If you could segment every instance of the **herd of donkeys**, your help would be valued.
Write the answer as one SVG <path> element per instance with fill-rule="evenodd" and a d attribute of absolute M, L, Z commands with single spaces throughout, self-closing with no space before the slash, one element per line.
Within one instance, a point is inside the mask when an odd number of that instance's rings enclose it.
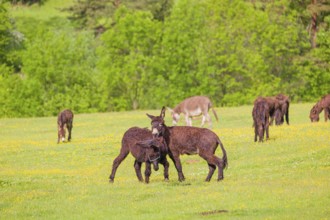
<path fill-rule="evenodd" d="M 167 108 L 171 114 L 174 125 L 179 121 L 181 112 L 184 115 L 187 126 L 167 126 L 165 123 L 165 114 L 166 108 L 163 107 L 159 116 L 155 116 L 147 114 L 151 121 L 151 130 L 146 128 L 132 127 L 127 130 L 123 135 L 121 147 L 119 155 L 114 159 L 110 176 L 110 182 L 114 182 L 116 171 L 121 162 L 131 153 L 135 159 L 134 166 L 138 180 L 144 182 L 149 183 L 149 178 L 151 174 L 152 166 L 156 172 L 159 169 L 158 164 L 164 165 L 164 180 L 168 180 L 169 176 L 168 172 L 169 164 L 167 160 L 167 155 L 171 158 L 178 173 L 178 181 L 184 181 L 185 180 L 180 159 L 180 155 L 186 154 L 189 155 L 197 154 L 207 162 L 209 169 L 209 173 L 204 181 L 210 181 L 217 167 L 218 169 L 218 182 L 224 178 L 223 171 L 228 165 L 227 153 L 219 137 L 211 129 L 196 127 L 192 127 L 192 119 L 202 115 L 202 120 L 201 127 L 208 121 L 209 127 L 213 126 L 208 111 L 212 109 L 214 116 L 218 120 L 216 113 L 209 98 L 205 96 L 194 96 L 184 100 L 173 109 Z M 280 125 L 284 123 L 284 119 L 289 125 L 289 108 L 290 102 L 288 96 L 281 94 L 274 97 L 258 97 L 254 102 L 252 113 L 255 136 L 254 141 L 262 142 L 265 132 L 267 140 L 269 137 L 269 126 L 275 120 L 275 125 Z M 58 124 L 58 143 L 65 140 L 65 126 L 68 131 L 68 141 L 71 140 L 72 125 L 74 116 L 71 110 L 67 109 L 59 113 L 57 122 Z M 319 114 L 324 110 L 325 121 L 330 118 L 330 93 L 321 98 L 312 108 L 310 112 L 310 120 L 313 122 L 319 121 Z M 223 154 L 222 158 L 216 157 L 215 152 L 219 145 Z M 145 163 L 145 179 L 143 179 L 141 171 L 142 163 Z"/>

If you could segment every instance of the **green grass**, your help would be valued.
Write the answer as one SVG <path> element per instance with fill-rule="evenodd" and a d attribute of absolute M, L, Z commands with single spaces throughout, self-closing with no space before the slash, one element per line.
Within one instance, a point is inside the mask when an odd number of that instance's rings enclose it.
<path fill-rule="evenodd" d="M 57 138 L 56 118 L 0 119 L 0 219 L 220 219 L 330 219 L 330 150 L 329 133 L 330 123 L 325 123 L 322 114 L 320 123 L 311 124 L 308 115 L 312 104 L 293 104 L 290 109 L 290 126 L 270 127 L 270 141 L 254 144 L 251 112 L 252 106 L 216 109 L 220 119 L 219 123 L 214 122 L 213 129 L 219 136 L 224 144 L 228 154 L 229 168 L 224 171 L 225 179 L 220 182 L 216 182 L 216 174 L 209 183 L 204 182 L 209 168 L 204 160 L 197 156 L 183 156 L 182 161 L 186 182 L 178 183 L 176 170 L 170 160 L 170 182 L 163 182 L 162 166 L 158 172 L 153 171 L 149 184 L 140 183 L 136 178 L 131 155 L 126 158 L 119 167 L 113 184 L 107 183 L 114 157 L 118 156 L 122 134 L 131 126 L 150 127 L 150 121 L 144 113 L 159 114 L 160 110 L 75 115 L 72 142 L 63 144 L 56 144 Z M 166 121 L 169 126 L 172 122 L 167 114 Z M 215 154 L 221 155 L 220 148 Z M 193 121 L 197 126 L 201 121 Z"/>
<path fill-rule="evenodd" d="M 20 5 L 16 5 L 12 6 L 10 10 L 11 14 L 15 17 L 28 18 L 34 18 L 40 20 L 46 20 L 50 19 L 54 17 L 65 17 L 69 14 L 67 12 L 61 11 L 63 9 L 71 6 L 75 1 L 73 0 L 48 0 L 42 5 L 34 4 L 31 6 Z"/>

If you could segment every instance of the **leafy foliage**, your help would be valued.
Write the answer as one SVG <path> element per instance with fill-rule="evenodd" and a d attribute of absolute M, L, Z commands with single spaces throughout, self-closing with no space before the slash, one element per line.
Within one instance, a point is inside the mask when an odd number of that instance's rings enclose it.
<path fill-rule="evenodd" d="M 218 0 L 164 0 L 158 1 L 104 0 L 100 1 L 88 0 L 80 0 L 73 3 L 69 10 L 72 19 L 67 19 L 64 15 L 40 19 L 21 16 L 12 18 L 8 12 L 8 5 L 0 4 L 0 29 L 1 93 L 0 102 L 4 107 L 0 114 L 1 117 L 53 115 L 63 108 L 72 108 L 77 112 L 116 111 L 136 109 L 158 108 L 164 105 L 173 106 L 188 96 L 197 95 L 208 95 L 216 106 L 234 106 L 252 103 L 257 96 L 265 96 L 283 93 L 289 95 L 292 101 L 315 101 L 325 94 L 330 93 L 329 59 L 330 55 L 330 15 L 327 1 L 312 2 L 305 0 L 301 1 L 237 0 L 222 0 L 220 4 Z M 318 20 L 312 37 L 310 28 L 314 17 Z"/>

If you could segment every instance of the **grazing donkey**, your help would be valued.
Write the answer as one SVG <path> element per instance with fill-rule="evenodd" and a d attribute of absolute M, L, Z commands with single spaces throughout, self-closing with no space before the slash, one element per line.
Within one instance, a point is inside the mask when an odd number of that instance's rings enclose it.
<path fill-rule="evenodd" d="M 317 102 L 313 107 L 310 112 L 310 118 L 311 122 L 318 122 L 319 120 L 319 115 L 324 109 L 324 113 L 325 121 L 326 123 L 329 118 L 330 120 L 330 94 L 323 96 L 320 101 Z"/>
<path fill-rule="evenodd" d="M 213 114 L 218 122 L 218 118 L 216 113 L 209 98 L 205 96 L 194 96 L 184 100 L 173 109 L 167 107 L 168 109 L 171 113 L 173 120 L 173 125 L 176 125 L 180 118 L 180 114 L 183 113 L 185 116 L 186 125 L 188 126 L 192 126 L 192 118 L 198 116 L 203 115 L 202 119 L 201 128 L 205 123 L 206 120 L 209 124 L 209 127 L 213 126 L 212 125 L 211 119 L 208 113 L 209 109 L 212 108 Z"/>
<path fill-rule="evenodd" d="M 224 178 L 223 174 L 223 170 L 228 164 L 226 151 L 218 136 L 210 130 L 205 128 L 201 128 L 186 126 L 181 126 L 167 127 L 164 122 L 165 112 L 165 107 L 163 107 L 160 116 L 154 116 L 147 114 L 147 116 L 151 119 L 152 133 L 155 137 L 163 137 L 165 141 L 168 148 L 168 153 L 174 164 L 176 168 L 178 173 L 178 178 L 180 182 L 185 180 L 182 170 L 180 159 L 180 154 L 186 154 L 188 155 L 197 154 L 207 161 L 209 168 L 209 172 L 207 176 L 205 181 L 210 181 L 215 170 L 218 166 L 218 182 Z M 219 144 L 221 148 L 223 155 L 222 159 L 214 155 Z"/>
<path fill-rule="evenodd" d="M 61 142 L 60 141 L 60 139 L 63 143 L 65 140 L 65 125 L 67 129 L 69 134 L 68 135 L 68 141 L 72 140 L 71 139 L 71 134 L 73 126 L 73 118 L 74 116 L 71 110 L 67 109 L 65 110 L 64 110 L 58 114 L 57 125 L 58 123 L 58 139 L 57 143 Z"/>
<path fill-rule="evenodd" d="M 255 100 L 253 109 L 252 113 L 255 136 L 254 140 L 256 143 L 257 139 L 257 135 L 259 138 L 259 142 L 262 142 L 264 137 L 264 133 L 266 132 L 266 138 L 269 139 L 269 105 L 266 99 L 261 97 L 260 97 Z"/>
<path fill-rule="evenodd" d="M 258 99 L 262 99 L 266 101 L 268 106 L 268 111 L 270 119 L 270 120 L 269 124 L 272 125 L 275 117 L 276 116 L 279 118 L 275 121 L 279 121 L 282 119 L 280 118 L 282 113 L 281 112 L 279 102 L 275 97 L 258 97 L 255 101 L 255 103 Z"/>
<path fill-rule="evenodd" d="M 166 158 L 166 149 L 164 140 L 161 138 L 153 139 L 153 136 L 150 130 L 136 127 L 132 127 L 126 131 L 122 139 L 122 144 L 121 148 L 120 153 L 113 162 L 112 170 L 111 174 L 109 178 L 112 183 L 114 180 L 116 171 L 118 167 L 121 163 L 127 156 L 130 152 L 135 158 L 134 166 L 138 180 L 143 182 L 143 178 L 141 172 L 141 166 L 144 161 L 146 163 L 145 176 L 145 182 L 149 184 L 149 178 L 151 174 L 151 162 L 154 166 L 154 170 L 158 171 L 158 163 L 163 164 L 164 168 L 164 179 L 168 181 L 168 170 L 169 164 Z"/>
<path fill-rule="evenodd" d="M 275 98 L 278 102 L 278 108 L 279 109 L 275 110 L 275 121 L 276 125 L 282 125 L 284 122 L 284 115 L 285 117 L 286 122 L 289 126 L 289 108 L 290 102 L 289 97 L 282 94 L 278 94 Z"/>

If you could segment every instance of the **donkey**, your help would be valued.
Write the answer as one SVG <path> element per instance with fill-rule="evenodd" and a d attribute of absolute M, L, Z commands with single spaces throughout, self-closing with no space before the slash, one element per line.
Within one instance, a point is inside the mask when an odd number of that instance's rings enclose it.
<path fill-rule="evenodd" d="M 277 96 L 273 97 L 261 97 L 266 101 L 268 105 L 268 109 L 270 120 L 269 124 L 272 125 L 275 118 L 275 123 L 276 125 L 280 125 L 284 123 L 284 115 L 287 123 L 288 125 L 289 123 L 289 98 L 286 96 L 282 94 L 278 94 Z"/>
<path fill-rule="evenodd" d="M 289 108 L 290 102 L 289 97 L 282 94 L 278 94 L 275 98 L 278 102 L 278 108 L 279 109 L 275 110 L 275 124 L 278 125 L 282 125 L 284 122 L 284 117 L 285 115 L 285 120 L 288 125 L 289 125 Z"/>
<path fill-rule="evenodd" d="M 266 138 L 269 139 L 269 106 L 266 99 L 261 97 L 255 100 L 253 109 L 252 114 L 253 119 L 254 123 L 253 122 L 254 127 L 254 131 L 255 135 L 254 139 L 255 143 L 257 141 L 257 137 L 259 137 L 259 142 L 262 142 L 264 137 L 264 133 L 266 132 Z"/>
<path fill-rule="evenodd" d="M 150 130 L 136 127 L 132 127 L 126 131 L 122 139 L 122 144 L 121 148 L 120 153 L 113 162 L 112 170 L 111 174 L 109 178 L 110 182 L 114 182 L 115 174 L 118 167 L 121 163 L 127 156 L 130 152 L 135 158 L 134 166 L 136 173 L 137 177 L 140 182 L 143 182 L 143 178 L 141 172 L 141 166 L 144 161 L 146 165 L 145 174 L 145 182 L 149 184 L 149 178 L 151 174 L 151 162 L 154 166 L 154 170 L 157 171 L 158 169 L 158 163 L 161 163 L 164 167 L 164 179 L 168 181 L 168 172 L 169 164 L 166 158 L 166 151 L 165 142 L 163 138 L 153 139 L 153 136 Z"/>
<path fill-rule="evenodd" d="M 60 141 L 60 139 L 63 143 L 65 140 L 65 125 L 67 129 L 69 134 L 68 135 L 68 141 L 72 140 L 71 139 L 71 134 L 73 126 L 73 118 L 74 116 L 71 110 L 67 109 L 65 110 L 64 110 L 58 114 L 57 122 L 58 126 L 58 139 L 57 143 L 61 142 Z"/>
<path fill-rule="evenodd" d="M 279 118 L 275 121 L 281 121 L 281 118 L 280 118 L 282 114 L 280 108 L 279 101 L 274 97 L 258 97 L 255 101 L 255 102 L 261 98 L 267 102 L 269 115 L 270 120 L 269 124 L 272 125 L 275 117 L 276 116 Z"/>
<path fill-rule="evenodd" d="M 176 125 L 180 118 L 180 114 L 183 113 L 185 116 L 186 125 L 188 126 L 192 126 L 192 118 L 198 116 L 202 115 L 202 121 L 201 126 L 202 128 L 205 123 L 206 120 L 211 128 L 212 122 L 210 117 L 208 113 L 209 109 L 212 108 L 213 113 L 217 121 L 218 121 L 218 117 L 215 111 L 209 98 L 205 96 L 194 96 L 184 100 L 173 109 L 167 107 L 168 109 L 171 113 L 173 120 L 173 125 Z"/>
<path fill-rule="evenodd" d="M 310 112 L 310 118 L 311 122 L 318 122 L 319 120 L 319 115 L 324 109 L 324 113 L 325 121 L 326 123 L 329 118 L 330 120 L 330 94 L 323 96 L 320 101 L 317 102 L 312 108 Z"/>
<path fill-rule="evenodd" d="M 180 182 L 185 180 L 180 159 L 180 154 L 186 154 L 188 155 L 197 154 L 207 161 L 209 168 L 209 172 L 205 180 L 206 181 L 210 181 L 215 170 L 218 166 L 218 182 L 224 178 L 223 174 L 223 170 L 228 164 L 227 156 L 226 151 L 218 136 L 210 130 L 205 128 L 192 127 L 188 126 L 181 126 L 167 127 L 164 120 L 165 114 L 165 107 L 163 107 L 161 111 L 160 116 L 154 116 L 147 114 L 147 116 L 151 119 L 152 133 L 155 137 L 163 137 L 168 148 L 168 153 L 174 164 L 177 170 L 178 174 L 178 178 Z M 223 155 L 222 159 L 214 155 L 219 144 L 221 148 Z"/>

